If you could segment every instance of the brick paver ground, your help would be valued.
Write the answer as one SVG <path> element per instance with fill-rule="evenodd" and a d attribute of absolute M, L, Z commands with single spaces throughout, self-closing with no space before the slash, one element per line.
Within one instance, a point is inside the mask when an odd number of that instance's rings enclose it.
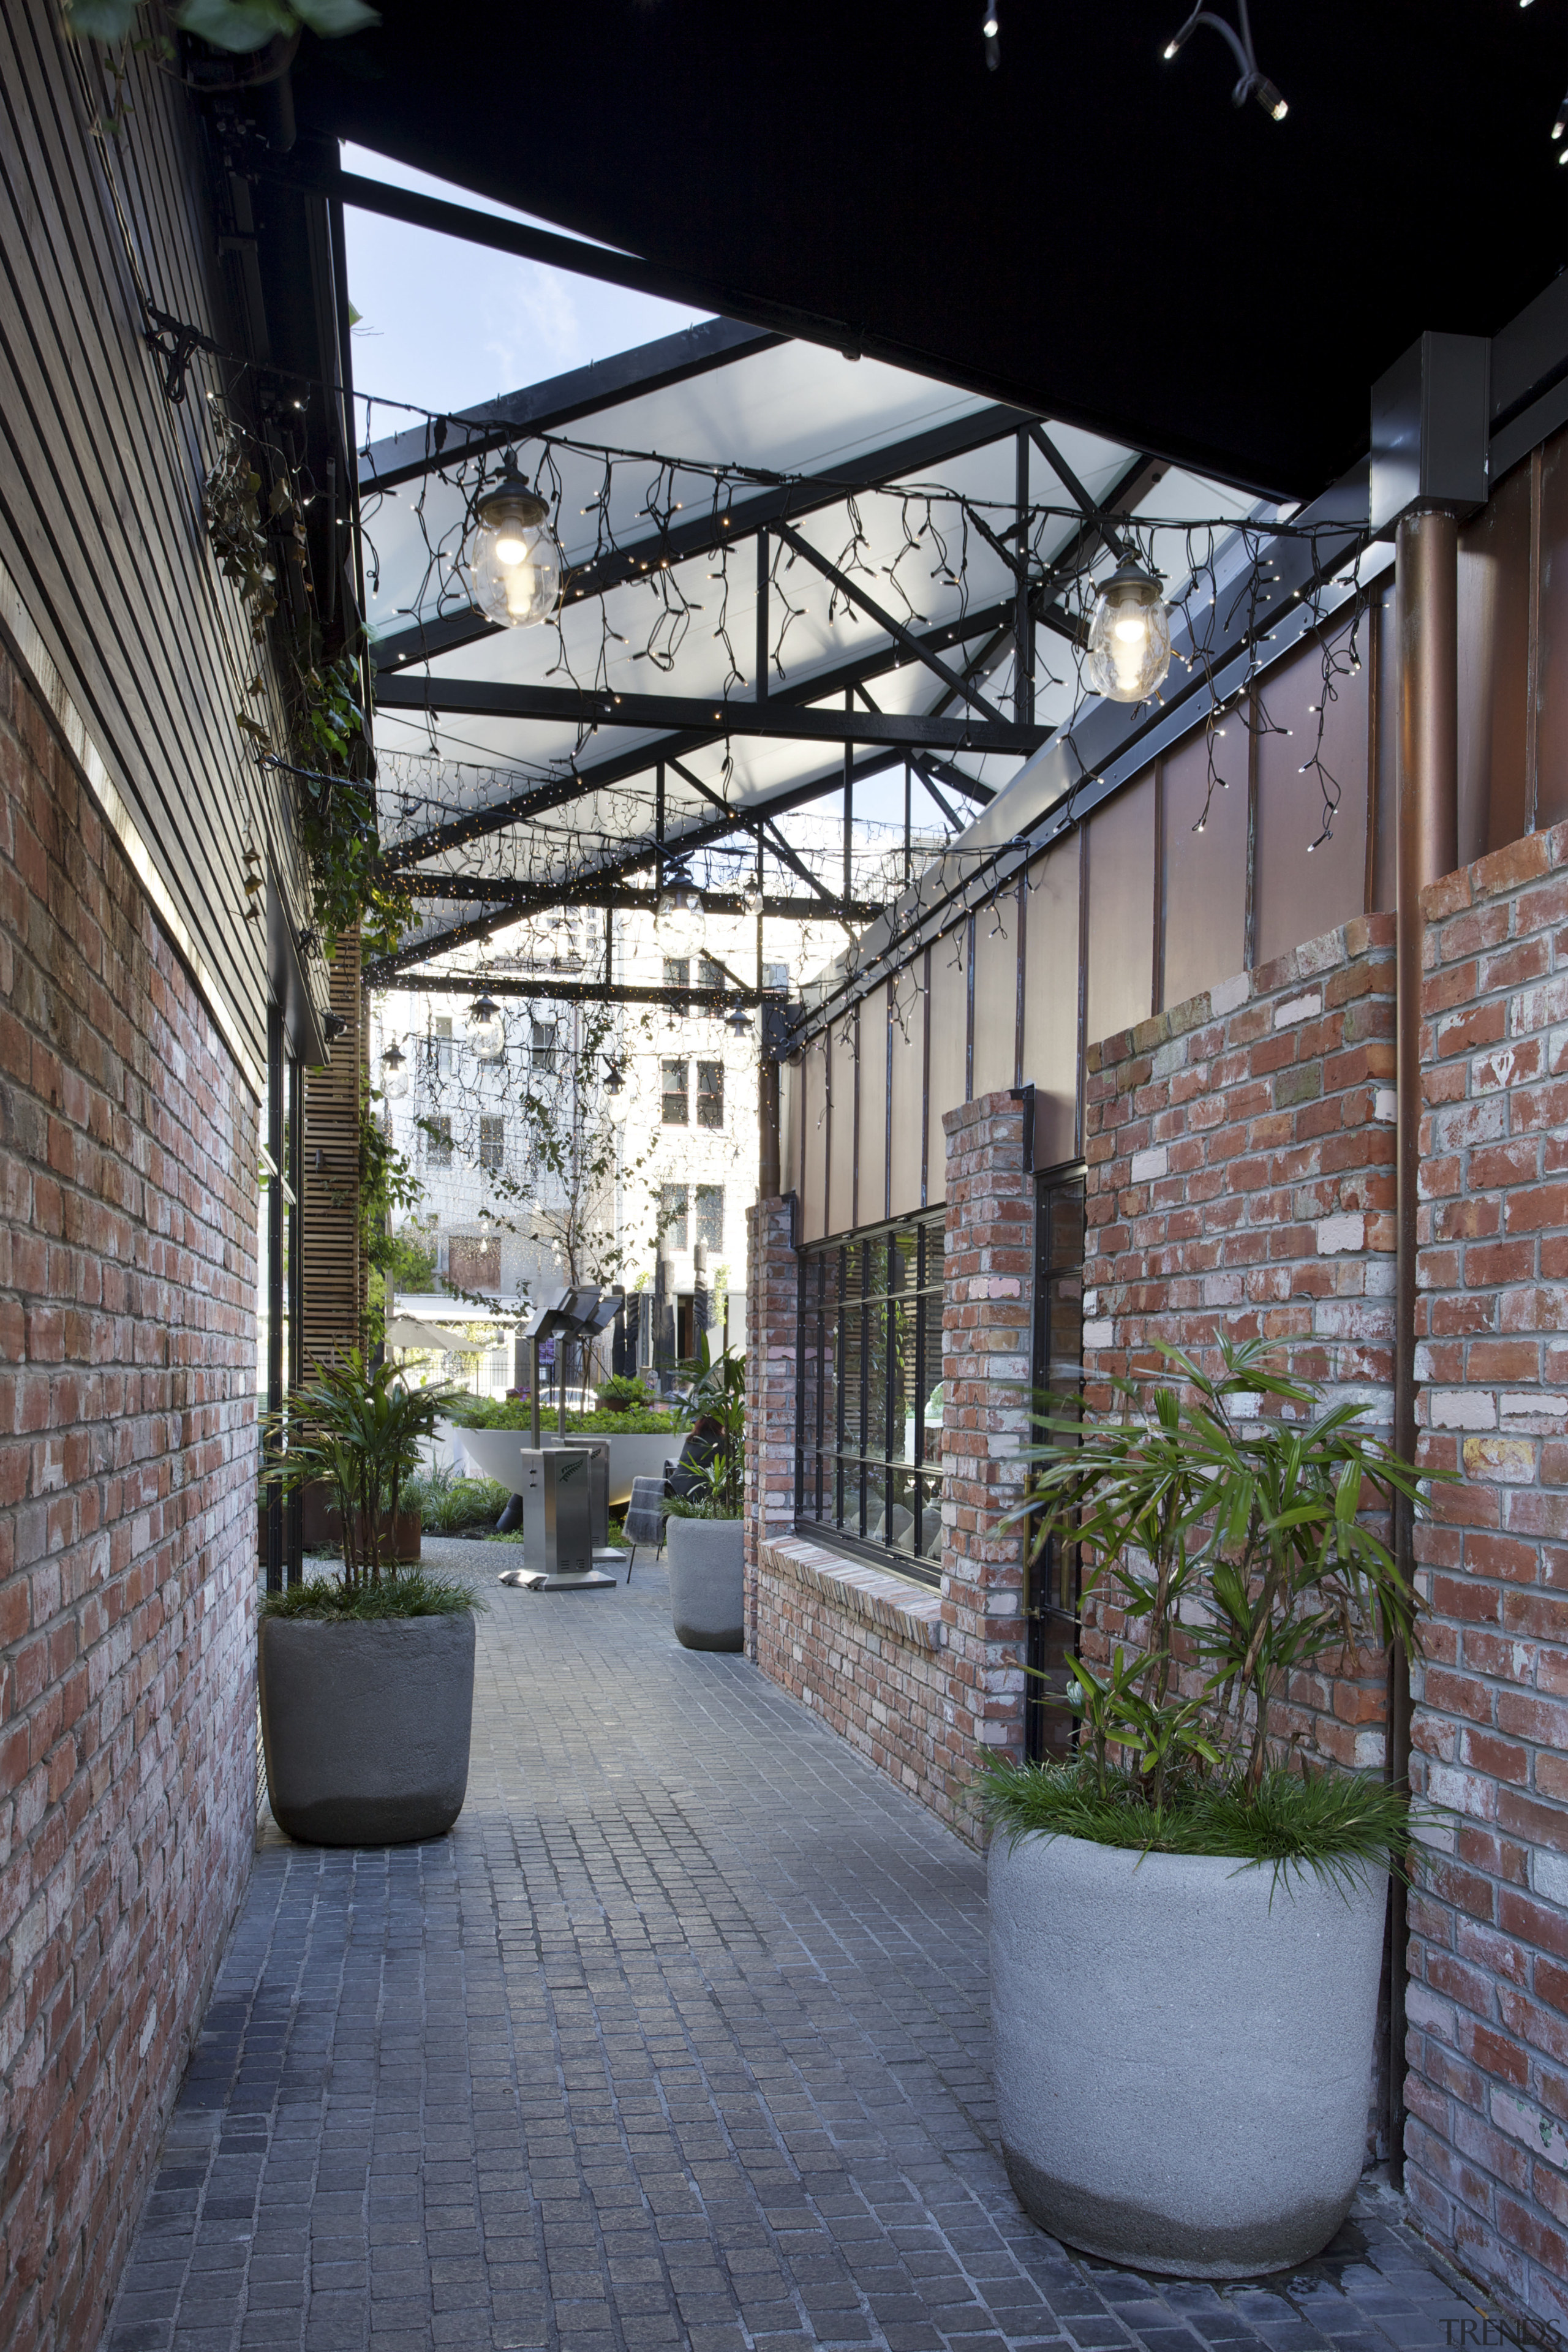
<path fill-rule="evenodd" d="M 987 2065 L 983 1866 L 973 1853 L 741 1659 L 684 1653 L 671 1638 L 663 1571 L 646 1559 L 616 1594 L 544 1599 L 495 1589 L 496 1548 L 431 1546 L 486 1583 L 469 1797 L 454 1833 L 426 1847 L 347 1852 L 297 1848 L 268 1831 L 105 2337 L 106 2352 L 228 2352 L 237 2347 L 540 2347 L 542 2352 L 780 2352 L 864 2345 L 898 2352 L 1000 2352 L 1004 2345 L 1184 2352 L 1456 2350 L 1478 2305 L 1402 2228 L 1394 2201 L 1367 2198 L 1331 2253 L 1292 2276 L 1229 2290 L 1147 2279 L 1069 2256 L 1021 2217 L 996 2154 Z"/>

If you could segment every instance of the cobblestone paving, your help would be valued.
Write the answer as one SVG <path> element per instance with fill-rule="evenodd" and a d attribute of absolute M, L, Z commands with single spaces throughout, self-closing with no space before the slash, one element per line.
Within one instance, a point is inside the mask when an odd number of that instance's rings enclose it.
<path fill-rule="evenodd" d="M 455 1832 L 426 1847 L 340 1853 L 293 1847 L 269 1828 L 169 2135 L 105 2342 L 107 2352 L 226 2352 L 235 2347 L 541 2347 L 542 2352 L 777 2352 L 867 2345 L 896 2352 L 1000 2352 L 1003 2346 L 1282 2352 L 1445 2352 L 1478 2306 L 1402 2230 L 1393 2200 L 1367 2197 L 1331 2252 L 1301 2273 L 1237 2289 L 1154 2281 L 1070 2257 L 1020 2216 L 994 2147 L 986 2056 L 983 1876 L 979 1860 L 740 1659 L 683 1653 L 670 1636 L 663 1570 L 646 1555 L 615 1594 L 542 1598 L 496 1588 L 500 1548 L 452 1543 L 427 1549 L 485 1587 L 469 1797 Z"/>

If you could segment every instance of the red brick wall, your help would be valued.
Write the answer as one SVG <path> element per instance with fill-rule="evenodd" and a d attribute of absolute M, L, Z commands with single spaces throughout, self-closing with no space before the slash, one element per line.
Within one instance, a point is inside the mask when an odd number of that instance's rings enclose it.
<path fill-rule="evenodd" d="M 798 1537 L 774 1537 L 759 1547 L 756 1661 L 766 1676 L 821 1715 L 828 1726 L 908 1792 L 973 1837 L 967 1813 L 953 1814 L 947 1719 L 948 1664 L 942 1648 L 942 1601 L 936 1591 Z"/>
<path fill-rule="evenodd" d="M 1085 1352 L 1089 1396 L 1107 1403 L 1106 1375 L 1158 1370 L 1157 1340 L 1184 1347 L 1217 1370 L 1217 1337 L 1277 1340 L 1281 1363 L 1370 1408 L 1364 1426 L 1386 1434 L 1392 1409 L 1394 1218 L 1393 917 L 1364 917 L 1089 1049 L 1086 1093 Z M 1374 1768 L 1384 1760 L 1384 1664 L 1371 1654 L 1333 1676 L 1301 1676 L 1292 1686 L 1280 1729 L 1342 1763 Z M 1085 1637 L 1089 1655 L 1103 1654 L 1121 1626 L 1110 1619 Z"/>
<path fill-rule="evenodd" d="M 1016 1451 L 1027 1435 L 1032 1354 L 1034 1180 L 1026 1164 L 1025 1103 L 1000 1092 L 948 1113 L 943 1318 L 943 1546 L 941 1592 L 809 1542 L 778 1539 L 794 1522 L 798 1261 L 789 1245 L 787 1204 L 765 1203 L 752 1213 L 748 1333 L 748 1648 L 766 1675 L 808 1705 L 903 1787 L 973 1841 L 980 1834 L 971 1798 L 977 1758 L 985 1747 L 1021 1751 L 1023 1700 L 1022 1538 L 994 1522 L 1020 1489 Z"/>
<path fill-rule="evenodd" d="M 1033 1098 L 998 1091 L 944 1114 L 947 1188 L 943 1269 L 943 1608 L 950 1683 L 949 1773 L 953 1808 L 963 1808 L 982 1750 L 1022 1757 L 1025 1700 L 1024 1536 L 997 1523 L 1024 1490 L 1017 1453 L 1032 1437 L 1035 1183 L 1025 1130 Z"/>
<path fill-rule="evenodd" d="M 257 1109 L 31 690 L 0 650 L 0 2074 L 6 2094 L 0 2158 L 0 2343 L 23 2347 L 94 2346 L 249 1861 L 254 1825 L 255 1330 Z"/>
<path fill-rule="evenodd" d="M 1434 1517 L 1415 1530 L 1426 1605 L 1425 1656 L 1415 1667 L 1414 1778 L 1455 1814 L 1436 1874 L 1411 1902 L 1407 2191 L 1426 2225 L 1512 2301 L 1561 2325 L 1568 2321 L 1568 826 L 1526 837 L 1426 892 L 1417 1379 L 1425 1458 L 1462 1474 L 1462 1486 L 1434 1489 Z"/>

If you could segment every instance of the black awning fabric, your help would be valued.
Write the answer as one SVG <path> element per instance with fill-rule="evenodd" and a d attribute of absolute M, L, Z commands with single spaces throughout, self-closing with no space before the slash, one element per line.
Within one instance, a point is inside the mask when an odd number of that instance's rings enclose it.
<path fill-rule="evenodd" d="M 1226 46 L 1202 27 L 1170 64 L 1161 50 L 1186 12 L 1181 0 L 1000 0 L 1002 65 L 987 70 L 976 0 L 581 0 L 559 8 L 503 0 L 383 0 L 384 26 L 344 43 L 305 42 L 293 78 L 301 131 L 343 137 L 642 257 L 839 320 L 875 354 L 1266 491 L 1310 497 L 1365 447 L 1369 383 L 1426 328 L 1492 333 L 1552 278 L 1564 260 L 1568 183 L 1549 134 L 1568 76 L 1568 0 L 1252 0 L 1258 61 L 1289 102 L 1283 122 L 1229 101 L 1237 68 Z"/>

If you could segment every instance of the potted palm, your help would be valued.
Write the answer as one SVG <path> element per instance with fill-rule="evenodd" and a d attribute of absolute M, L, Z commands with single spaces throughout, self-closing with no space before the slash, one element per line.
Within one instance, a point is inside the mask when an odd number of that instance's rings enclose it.
<path fill-rule="evenodd" d="M 294 1393 L 286 1412 L 268 1423 L 267 1482 L 289 1490 L 321 1481 L 332 1492 L 342 1530 L 343 1573 L 264 1596 L 259 1633 L 259 1698 L 268 1795 L 274 1817 L 290 1837 L 318 1844 L 385 1844 L 429 1839 L 451 1827 L 467 1792 L 475 1653 L 474 1599 L 468 1590 L 399 1561 L 396 1537 L 404 1489 L 421 1466 L 421 1447 L 451 1399 L 444 1388 L 405 1389 L 386 1365 L 368 1370 L 356 1353 Z"/>
<path fill-rule="evenodd" d="M 995 1760 L 985 1772 L 994 2053 L 1001 2138 L 1011 2182 L 1029 2215 L 1059 2240 L 1142 2270 L 1223 2279 L 1278 2269 L 1317 2254 L 1346 2217 L 1364 2160 L 1388 1872 L 1408 1864 L 1412 1832 L 1407 1794 L 1377 1774 L 1293 1767 L 1279 1719 L 1294 1684 L 1360 1651 L 1415 1638 L 1413 1594 L 1366 1510 L 1416 1493 L 1417 1471 L 1357 1426 L 1362 1410 L 1269 1369 L 1261 1343 L 1226 1347 L 1216 1379 L 1176 1349 L 1163 1349 L 1182 1387 L 1116 1383 L 1120 1417 L 1045 1416 L 1027 1506 L 1037 1545 L 1077 1543 L 1103 1654 L 1078 1660 L 1065 1699 L 1078 1718 L 1076 1750 L 1064 1761 L 1024 1766 Z"/>
<path fill-rule="evenodd" d="M 726 1351 L 714 1359 L 704 1332 L 688 1402 L 693 1426 L 663 1501 L 672 1622 L 681 1645 L 699 1650 L 738 1652 L 743 1647 L 742 1494 L 744 1413 L 744 1363 L 742 1356 Z"/>

